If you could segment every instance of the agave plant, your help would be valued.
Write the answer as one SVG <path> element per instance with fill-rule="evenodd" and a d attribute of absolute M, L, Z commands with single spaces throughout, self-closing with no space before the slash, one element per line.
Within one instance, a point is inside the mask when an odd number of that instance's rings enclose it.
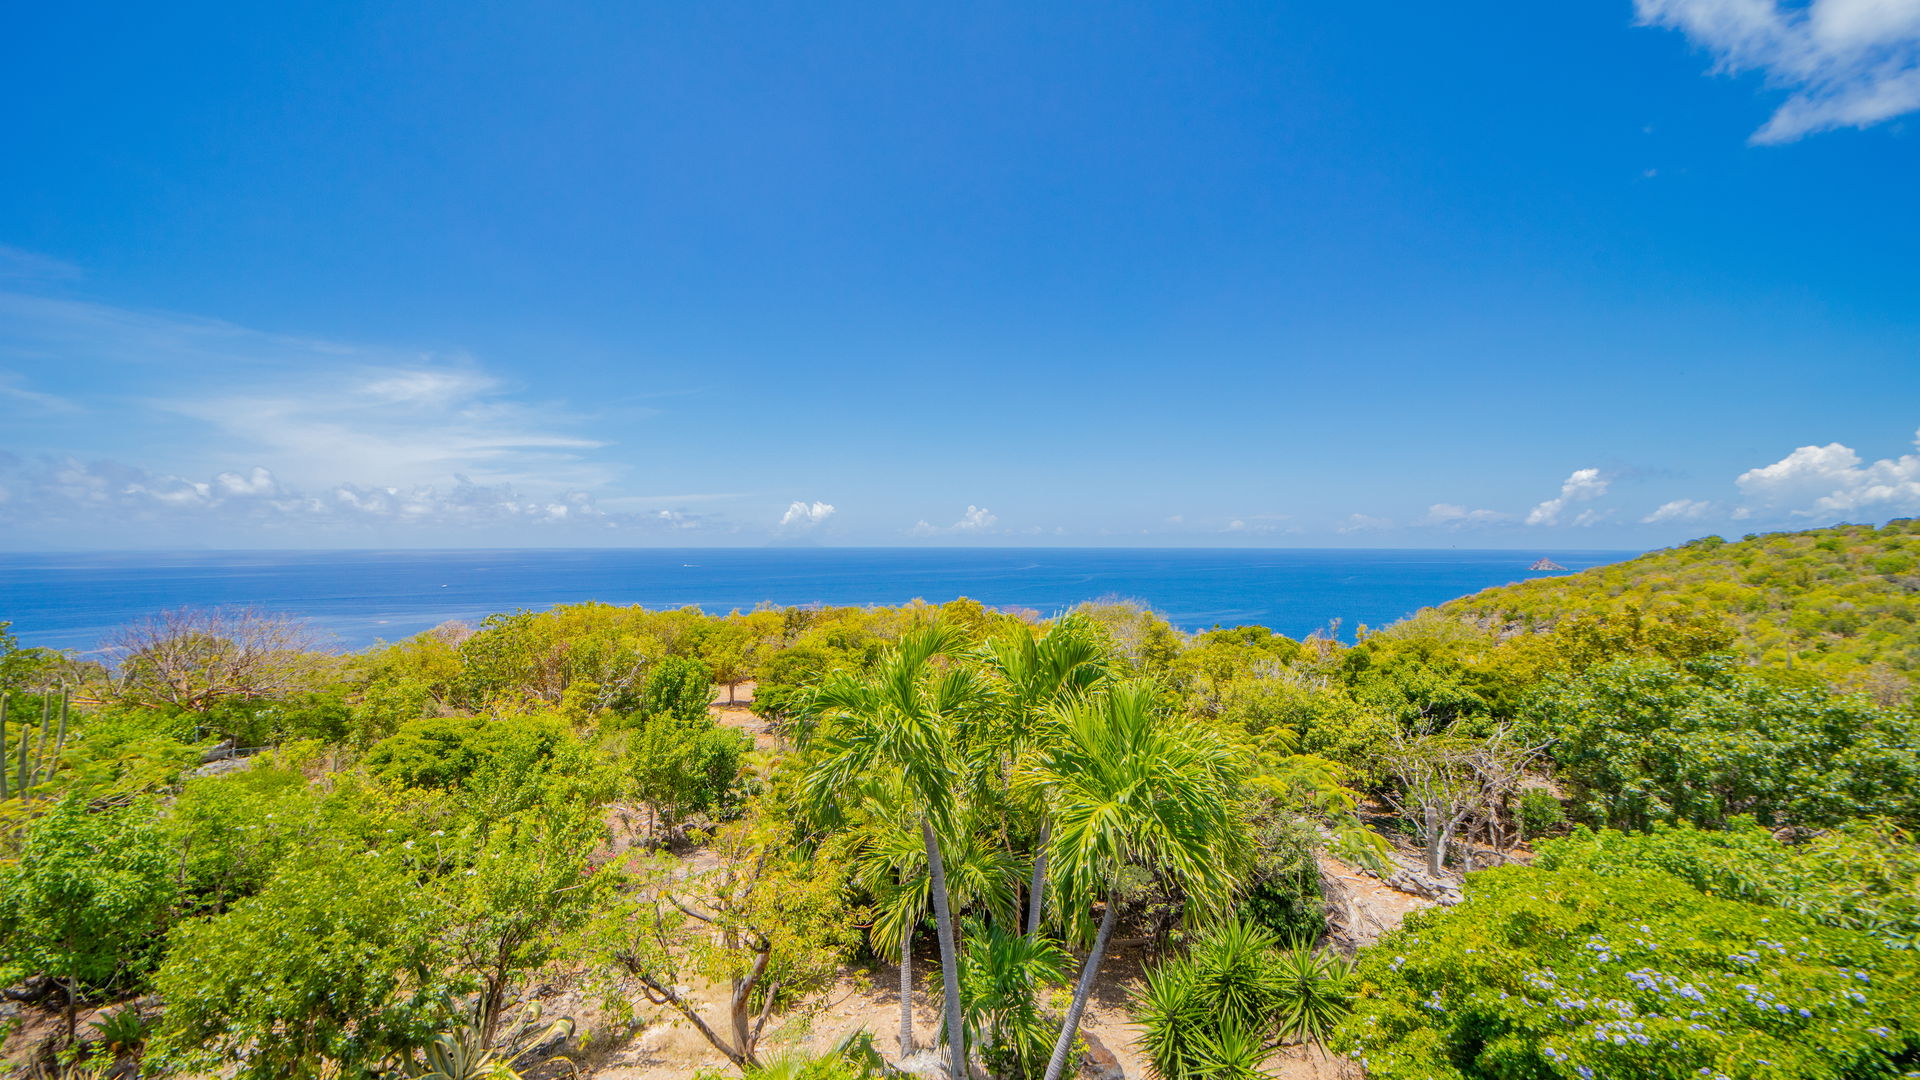
<path fill-rule="evenodd" d="M 146 1042 L 154 1025 L 152 1021 L 142 1017 L 134 1007 L 128 1007 L 92 1021 L 101 1043 L 113 1054 L 137 1052 Z"/>
<path fill-rule="evenodd" d="M 571 1019 L 563 1018 L 541 1026 L 539 1003 L 531 1003 L 519 1016 L 504 1039 L 490 1042 L 484 1036 L 480 1016 L 469 1015 L 432 1039 L 422 1050 L 426 1066 L 424 1071 L 404 1073 L 406 1080 L 522 1080 L 516 1068 L 519 1060 L 535 1047 L 557 1037 L 569 1037 L 574 1029 Z M 550 1059 L 565 1065 L 577 1076 L 579 1071 L 564 1056 Z"/>

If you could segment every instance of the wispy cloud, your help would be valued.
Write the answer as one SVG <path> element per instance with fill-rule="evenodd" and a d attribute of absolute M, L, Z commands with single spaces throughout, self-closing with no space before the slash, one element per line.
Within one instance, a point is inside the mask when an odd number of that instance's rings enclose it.
<path fill-rule="evenodd" d="M 1789 96 L 1751 139 L 1762 144 L 1790 142 L 1816 132 L 1847 127 L 1864 128 L 1920 108 L 1920 3 L 1913 0 L 1809 0 L 1789 3 L 1778 0 L 1636 0 L 1636 11 L 1643 24 L 1677 29 L 1714 57 L 1716 70 L 1729 73 L 1756 72 Z"/>
<path fill-rule="evenodd" d="M 78 266 L 67 261 L 0 243 L 0 279 L 53 281 L 79 279 L 83 274 Z"/>
<path fill-rule="evenodd" d="M 79 411 L 79 407 L 73 402 L 59 396 L 32 389 L 24 377 L 12 372 L 0 370 L 0 399 L 12 402 L 14 407 L 65 413 Z"/>
<path fill-rule="evenodd" d="M 1385 531 L 1394 528 L 1395 522 L 1388 518 L 1353 512 L 1336 527 L 1336 533 L 1347 534 Z"/>
<path fill-rule="evenodd" d="M 508 484 L 480 484 L 460 475 L 448 483 L 385 488 L 344 482 L 309 489 L 286 484 L 265 466 L 222 472 L 202 480 L 155 472 L 121 462 L 60 457 L 23 458 L 0 453 L 0 522 L 10 530 L 94 529 L 109 535 L 128 535 L 152 528 L 158 537 L 219 535 L 230 539 L 308 538 L 333 534 L 352 536 L 374 531 L 390 537 L 428 534 L 453 540 L 476 530 L 529 527 L 546 530 L 648 532 L 701 528 L 713 522 L 680 509 L 660 508 L 639 512 L 610 511 L 588 493 L 576 491 L 550 496 L 531 495 Z"/>
<path fill-rule="evenodd" d="M 1699 520 L 1708 516 L 1713 511 L 1713 505 L 1710 501 L 1683 498 L 1667 501 L 1639 520 L 1644 524 Z"/>
<path fill-rule="evenodd" d="M 1492 525 L 1511 520 L 1511 515 L 1489 509 L 1471 509 L 1461 505 L 1445 503 L 1435 503 L 1430 506 L 1427 513 L 1419 524 L 1456 530 L 1467 528 Z"/>
<path fill-rule="evenodd" d="M 428 485 L 460 472 L 485 482 L 587 489 L 607 483 L 615 476 L 613 467 L 582 455 L 605 444 L 573 433 L 568 418 L 555 409 L 524 403 L 507 395 L 498 380 L 472 369 L 420 368 L 370 368 L 330 374 L 322 379 L 278 380 L 213 396 L 175 397 L 151 402 L 155 407 L 195 419 L 226 435 L 229 452 L 268 461 L 307 484 L 344 476 L 364 485 Z"/>

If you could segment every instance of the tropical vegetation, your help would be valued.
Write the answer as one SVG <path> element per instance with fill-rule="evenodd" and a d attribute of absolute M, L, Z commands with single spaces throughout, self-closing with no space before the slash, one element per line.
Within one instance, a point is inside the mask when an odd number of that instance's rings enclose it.
<path fill-rule="evenodd" d="M 30 648 L 0 628 L 0 982 L 17 1005 L 4 1053 L 24 1071 L 357 1078 L 566 1075 L 661 1024 L 695 1033 L 715 1074 L 850 1080 L 893 1072 L 1053 1080 L 1099 1065 L 1118 1023 L 1135 1061 L 1167 1080 L 1270 1076 L 1289 1055 L 1334 1055 L 1376 1077 L 1879 1077 L 1920 1070 L 1920 719 L 1913 692 L 1911 522 L 1691 545 L 1612 567 L 1490 591 L 1382 628 L 1290 639 L 1255 626 L 1181 632 L 1139 605 L 1103 600 L 1046 618 L 972 603 L 708 613 L 588 604 L 502 614 L 350 654 L 330 649 L 299 621 L 261 612 L 161 612 L 80 656 Z M 885 1021 L 810 1055 L 798 1047 L 852 986 L 886 1006 Z M 1402 898 L 1383 925 L 1363 906 L 1369 891 Z"/>

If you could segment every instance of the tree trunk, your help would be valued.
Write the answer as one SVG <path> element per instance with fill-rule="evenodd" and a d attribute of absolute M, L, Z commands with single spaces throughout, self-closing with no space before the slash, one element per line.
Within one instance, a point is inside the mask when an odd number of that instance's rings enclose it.
<path fill-rule="evenodd" d="M 899 965 L 899 988 L 900 1004 L 899 1027 L 899 1056 L 904 1058 L 913 1052 L 912 991 L 912 934 L 910 929 L 903 931 Z"/>
<path fill-rule="evenodd" d="M 945 1019 L 950 1052 L 950 1080 L 968 1080 L 965 1032 L 961 1014 L 958 974 L 959 961 L 951 915 L 943 860 L 938 839 L 929 820 L 923 816 L 921 823 L 921 831 L 930 869 L 931 889 L 941 956 Z"/>
<path fill-rule="evenodd" d="M 1027 926 L 1027 937 L 1038 940 L 1044 909 L 1048 848 L 1051 832 L 1051 820 L 1043 821 L 1041 833 L 1038 839 L 1030 887 Z"/>
<path fill-rule="evenodd" d="M 1118 893 L 1117 889 L 1109 895 L 1093 946 L 1085 961 L 1080 979 L 1045 1073 L 1045 1080 L 1060 1080 L 1073 1044 L 1077 1036 L 1081 1018 L 1094 983 L 1115 923 L 1118 906 Z"/>
<path fill-rule="evenodd" d="M 1440 825 L 1440 813 L 1438 808 L 1430 805 L 1425 810 L 1424 816 L 1428 842 L 1426 853 L 1427 869 L 1430 877 L 1439 878 L 1443 872 L 1446 852 L 1447 838 Z"/>

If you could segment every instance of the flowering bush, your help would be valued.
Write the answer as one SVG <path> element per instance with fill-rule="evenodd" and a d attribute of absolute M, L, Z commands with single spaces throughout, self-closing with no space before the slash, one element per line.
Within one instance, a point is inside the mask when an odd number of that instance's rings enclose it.
<path fill-rule="evenodd" d="M 1920 971 L 1912 952 L 1892 950 L 1865 934 L 1824 926 L 1791 912 L 1709 896 L 1657 870 L 1619 877 L 1515 866 L 1471 875 L 1464 905 L 1421 912 L 1367 953 L 1353 1012 L 1332 1040 L 1381 1080 L 1487 1077 L 1641 1080 L 1809 1080 L 1920 1075 Z"/>

